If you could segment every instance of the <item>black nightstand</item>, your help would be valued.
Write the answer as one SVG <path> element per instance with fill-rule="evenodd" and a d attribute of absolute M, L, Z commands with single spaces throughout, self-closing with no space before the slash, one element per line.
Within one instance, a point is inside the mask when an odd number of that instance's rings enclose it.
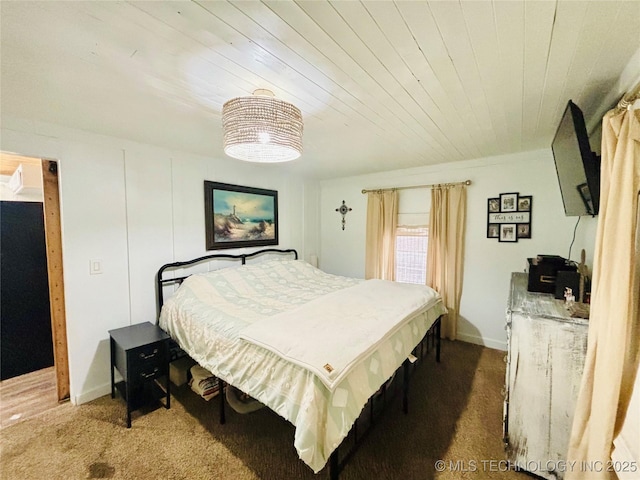
<path fill-rule="evenodd" d="M 169 336 L 160 328 L 156 325 L 146 322 L 109 331 L 110 337 L 111 371 L 111 397 L 115 398 L 115 387 L 121 392 L 127 403 L 127 428 L 131 428 L 131 412 L 139 408 L 153 399 L 157 399 L 166 394 L 165 408 L 170 409 L 169 352 Z M 122 376 L 124 381 L 115 385 L 114 374 L 115 367 Z M 166 379 L 164 389 L 154 380 L 162 376 Z"/>

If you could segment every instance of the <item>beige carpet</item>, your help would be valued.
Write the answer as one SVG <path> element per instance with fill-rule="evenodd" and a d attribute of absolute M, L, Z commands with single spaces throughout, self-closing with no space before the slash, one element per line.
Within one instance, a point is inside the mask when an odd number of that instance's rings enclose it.
<path fill-rule="evenodd" d="M 134 413 L 132 429 L 125 429 L 125 406 L 122 398 L 106 396 L 77 407 L 67 404 L 1 431 L 0 475 L 2 479 L 86 479 L 101 478 L 124 479 L 271 479 L 328 479 L 327 468 L 315 476 L 298 458 L 293 445 L 293 427 L 268 409 L 242 416 L 227 409 L 227 425 L 218 425 L 218 400 L 205 401 L 184 387 L 173 391 L 171 410 L 155 407 Z M 412 378 L 408 416 L 401 413 L 400 397 L 392 401 L 376 426 L 341 475 L 341 479 L 411 480 L 448 479 L 528 479 L 525 474 L 505 470 L 499 462 L 504 459 L 502 440 L 502 396 L 505 368 L 504 353 L 461 342 L 443 342 L 442 363 L 437 365 L 432 351 L 419 366 Z M 436 472 L 435 461 L 445 460 L 444 472 Z"/>

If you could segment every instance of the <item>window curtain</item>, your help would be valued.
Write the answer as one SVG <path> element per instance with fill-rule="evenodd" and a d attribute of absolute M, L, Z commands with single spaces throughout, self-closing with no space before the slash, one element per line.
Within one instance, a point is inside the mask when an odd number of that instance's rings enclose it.
<path fill-rule="evenodd" d="M 395 232 L 397 224 L 398 208 L 398 193 L 396 190 L 368 192 L 366 235 L 365 258 L 365 279 L 377 279 L 394 280 L 395 272 Z"/>
<path fill-rule="evenodd" d="M 612 110 L 603 119 L 600 210 L 597 228 L 593 275 L 593 285 L 586 360 L 569 443 L 568 460 L 591 465 L 598 462 L 605 467 L 610 461 L 614 438 L 622 428 L 631 396 L 636 371 L 638 367 L 638 344 L 640 340 L 639 301 L 640 282 L 638 278 L 640 267 L 638 248 L 638 197 L 640 190 L 640 110 L 627 110 L 620 112 Z M 572 480 L 584 479 L 595 480 L 616 478 L 615 474 L 604 468 L 593 471 L 583 471 L 577 468 L 569 471 L 565 478 Z"/>
<path fill-rule="evenodd" d="M 455 340 L 457 335 L 457 328 L 459 309 L 462 290 L 466 213 L 466 185 L 461 185 L 446 187 L 433 187 L 431 191 L 431 205 L 427 259 L 427 284 L 439 292 L 448 311 L 443 320 L 442 327 L 442 337 Z"/>

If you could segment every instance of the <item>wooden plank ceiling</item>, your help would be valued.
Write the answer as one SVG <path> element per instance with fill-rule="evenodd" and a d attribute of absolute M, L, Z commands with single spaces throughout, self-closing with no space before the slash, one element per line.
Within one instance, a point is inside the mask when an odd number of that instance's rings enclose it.
<path fill-rule="evenodd" d="M 35 165 L 41 166 L 42 161 L 38 158 L 33 158 L 20 155 L 13 154 L 6 152 L 0 152 L 0 175 L 4 175 L 8 176 L 12 175 L 20 164 Z"/>
<path fill-rule="evenodd" d="M 1 2 L 2 69 L 2 115 L 53 123 L 215 157 L 222 157 L 221 107 L 225 101 L 263 87 L 302 109 L 305 125 L 303 156 L 292 164 L 271 166 L 323 178 L 406 168 L 549 147 L 560 117 L 570 98 L 582 108 L 588 123 L 596 123 L 604 99 L 640 46 L 640 1 L 273 1 L 119 2 L 94 1 L 88 2 Z"/>

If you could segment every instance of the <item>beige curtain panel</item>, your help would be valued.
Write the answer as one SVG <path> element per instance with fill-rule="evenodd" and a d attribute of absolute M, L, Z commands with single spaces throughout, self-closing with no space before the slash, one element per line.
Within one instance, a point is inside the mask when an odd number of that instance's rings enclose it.
<path fill-rule="evenodd" d="M 581 386 L 575 413 L 568 453 L 569 462 L 577 461 L 577 465 L 607 465 L 610 461 L 614 438 L 622 428 L 629 403 L 638 362 L 639 322 L 640 261 L 638 251 L 638 197 L 640 190 L 640 111 L 626 110 L 619 112 L 612 110 L 605 115 L 603 123 L 601 179 L 601 199 L 596 238 L 596 249 L 594 257 L 593 284 L 588 346 Z M 616 478 L 616 474 L 604 468 L 594 471 L 576 468 L 567 472 L 567 480 L 595 480 Z"/>
<path fill-rule="evenodd" d="M 398 193 L 395 189 L 386 191 L 374 191 L 368 193 L 365 254 L 365 279 L 395 280 L 395 233 L 397 225 L 398 209 Z"/>
<path fill-rule="evenodd" d="M 442 337 L 455 340 L 457 335 L 458 317 L 462 290 L 466 213 L 466 185 L 457 185 L 452 187 L 434 187 L 431 191 L 431 205 L 427 259 L 427 284 L 439 292 L 448 310 L 442 325 Z"/>

